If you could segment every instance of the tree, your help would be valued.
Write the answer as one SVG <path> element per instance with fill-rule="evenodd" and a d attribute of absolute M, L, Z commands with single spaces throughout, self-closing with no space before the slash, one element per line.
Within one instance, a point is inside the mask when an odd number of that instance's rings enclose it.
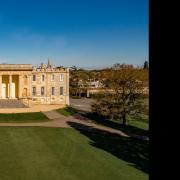
<path fill-rule="evenodd" d="M 109 117 L 112 119 L 122 119 L 123 125 L 127 125 L 127 115 L 130 114 L 135 114 L 143 110 L 142 101 L 143 93 L 143 89 L 145 82 L 147 78 L 142 77 L 142 76 L 147 75 L 146 71 L 143 69 L 134 68 L 132 65 L 122 64 L 115 64 L 112 68 L 106 69 L 102 71 L 101 78 L 102 83 L 104 84 L 107 90 L 106 91 L 103 96 L 99 96 L 99 98 L 97 98 L 97 102 L 92 106 L 92 110 L 98 114 L 104 116 Z"/>
<path fill-rule="evenodd" d="M 149 69 L 149 66 L 148 61 L 145 61 L 144 64 L 144 69 Z"/>
<path fill-rule="evenodd" d="M 73 95 L 75 93 L 76 96 L 79 96 L 77 95 L 81 96 L 83 91 L 85 91 L 86 85 L 87 87 L 88 76 L 87 71 L 83 69 L 79 69 L 75 66 L 72 66 L 70 69 L 70 94 Z"/>

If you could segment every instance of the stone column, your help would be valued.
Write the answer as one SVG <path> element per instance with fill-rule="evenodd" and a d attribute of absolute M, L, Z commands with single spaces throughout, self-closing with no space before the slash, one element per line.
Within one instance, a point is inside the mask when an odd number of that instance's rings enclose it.
<path fill-rule="evenodd" d="M 19 79 L 18 88 L 18 97 L 21 98 L 22 96 L 22 77 L 23 76 L 19 75 Z"/>
<path fill-rule="evenodd" d="M 2 75 L 0 75 L 0 100 L 2 97 Z"/>
<path fill-rule="evenodd" d="M 13 98 L 12 97 L 11 93 L 12 95 L 11 90 L 12 79 L 12 75 L 9 75 L 9 92 L 8 96 L 9 94 L 9 99 Z"/>
<path fill-rule="evenodd" d="M 19 75 L 18 88 L 18 98 L 21 98 L 21 85 L 22 87 L 21 82 L 21 76 Z"/>

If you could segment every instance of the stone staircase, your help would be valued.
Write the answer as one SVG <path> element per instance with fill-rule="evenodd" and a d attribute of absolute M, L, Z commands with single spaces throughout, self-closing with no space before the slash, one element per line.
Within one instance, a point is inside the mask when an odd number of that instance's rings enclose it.
<path fill-rule="evenodd" d="M 16 99 L 0 99 L 0 108 L 25 108 L 28 106 L 26 106 L 20 101 Z"/>

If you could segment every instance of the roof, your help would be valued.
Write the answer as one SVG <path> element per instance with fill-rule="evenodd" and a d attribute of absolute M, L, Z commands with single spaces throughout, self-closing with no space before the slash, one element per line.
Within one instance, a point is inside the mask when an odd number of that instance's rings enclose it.
<path fill-rule="evenodd" d="M 0 64 L 0 71 L 10 70 L 14 71 L 15 70 L 32 70 L 33 68 L 32 64 Z"/>

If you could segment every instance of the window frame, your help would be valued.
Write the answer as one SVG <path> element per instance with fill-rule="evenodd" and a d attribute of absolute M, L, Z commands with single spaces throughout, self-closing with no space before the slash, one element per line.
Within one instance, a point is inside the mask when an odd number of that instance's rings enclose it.
<path fill-rule="evenodd" d="M 34 73 L 33 76 L 32 80 L 35 81 L 36 81 L 36 75 Z M 35 77 L 35 78 L 34 79 L 34 77 Z"/>
<path fill-rule="evenodd" d="M 55 87 L 51 87 L 51 95 L 54 96 L 55 94 Z"/>
<path fill-rule="evenodd" d="M 62 74 L 64 73 L 60 74 L 60 81 L 63 82 L 64 80 L 64 74 Z"/>
<path fill-rule="evenodd" d="M 60 88 L 60 96 L 63 96 L 64 94 L 64 87 L 62 85 Z"/>
<path fill-rule="evenodd" d="M 43 73 L 41 76 L 41 82 L 44 82 L 45 80 L 45 75 Z M 44 76 L 44 80 L 43 78 Z"/>
<path fill-rule="evenodd" d="M 41 97 L 42 96 L 46 95 L 45 94 L 45 87 L 43 86 L 41 86 Z M 43 88 L 43 91 L 42 90 Z M 43 95 L 42 93 L 43 92 Z"/>
<path fill-rule="evenodd" d="M 32 88 L 32 95 L 35 96 L 36 96 L 36 87 L 34 85 Z M 34 90 L 35 88 L 35 92 Z"/>

